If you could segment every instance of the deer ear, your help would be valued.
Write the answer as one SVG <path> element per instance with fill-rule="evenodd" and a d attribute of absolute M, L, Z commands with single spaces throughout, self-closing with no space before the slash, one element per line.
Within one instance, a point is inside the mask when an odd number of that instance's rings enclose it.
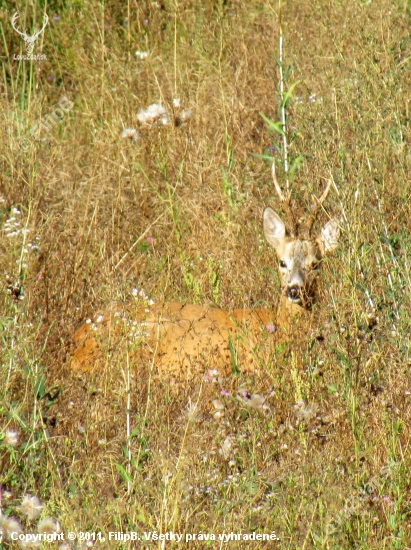
<path fill-rule="evenodd" d="M 275 212 L 272 208 L 268 207 L 264 210 L 263 219 L 263 223 L 264 231 L 266 238 L 270 245 L 272 245 L 277 252 L 283 244 L 286 237 L 286 229 L 284 224 L 280 218 Z"/>
<path fill-rule="evenodd" d="M 317 240 L 323 255 L 334 250 L 338 246 L 338 242 L 340 231 L 339 223 L 338 219 L 332 219 L 322 228 L 321 233 Z"/>

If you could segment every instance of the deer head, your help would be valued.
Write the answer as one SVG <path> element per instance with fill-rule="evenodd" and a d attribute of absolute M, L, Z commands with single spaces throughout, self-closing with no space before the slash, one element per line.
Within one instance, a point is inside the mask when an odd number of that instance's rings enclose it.
<path fill-rule="evenodd" d="M 275 249 L 279 262 L 279 268 L 282 284 L 282 292 L 290 302 L 300 304 L 305 307 L 309 306 L 313 299 L 313 283 L 321 261 L 326 254 L 337 247 L 339 235 L 338 219 L 331 219 L 322 229 L 317 237 L 311 237 L 311 230 L 319 209 L 329 193 L 331 182 L 330 180 L 320 199 L 316 199 L 316 203 L 312 209 L 300 231 L 302 238 L 298 237 L 298 228 L 290 206 L 291 193 L 285 198 L 277 182 L 273 162 L 273 179 L 276 190 L 284 206 L 285 211 L 289 219 L 290 231 L 288 232 L 284 223 L 275 211 L 269 207 L 264 210 L 263 221 L 264 232 L 267 240 Z"/>
<path fill-rule="evenodd" d="M 41 29 L 31 36 L 28 35 L 24 32 L 20 31 L 18 27 L 16 26 L 16 22 L 19 16 L 18 10 L 13 16 L 11 20 L 12 26 L 16 32 L 22 36 L 27 46 L 27 51 L 30 56 L 33 51 L 35 41 L 45 28 L 49 20 L 47 14 L 44 14 L 43 25 Z"/>

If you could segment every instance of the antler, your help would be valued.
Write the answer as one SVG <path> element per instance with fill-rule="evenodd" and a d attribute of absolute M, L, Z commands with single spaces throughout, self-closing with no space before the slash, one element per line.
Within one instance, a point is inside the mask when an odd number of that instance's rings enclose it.
<path fill-rule="evenodd" d="M 43 31 L 48 23 L 49 19 L 47 14 L 44 14 L 43 25 L 42 29 L 40 30 L 32 36 L 30 37 L 31 41 L 33 41 L 34 42 L 37 38 Z"/>
<path fill-rule="evenodd" d="M 304 238 L 309 239 L 311 235 L 311 230 L 314 222 L 317 216 L 319 210 L 322 205 L 327 197 L 331 188 L 332 180 L 330 179 L 327 184 L 326 188 L 320 198 L 314 197 L 316 204 L 313 205 L 310 215 L 307 218 L 303 227 L 302 232 Z"/>
<path fill-rule="evenodd" d="M 287 197 L 284 197 L 276 177 L 275 162 L 274 160 L 272 163 L 272 176 L 274 185 L 277 193 L 283 205 L 284 210 L 288 218 L 290 234 L 292 237 L 296 237 L 297 229 L 297 225 L 292 211 L 290 201 L 291 203 L 291 192 L 289 192 Z"/>
<path fill-rule="evenodd" d="M 26 43 L 28 53 L 31 54 L 33 50 L 35 41 L 38 37 L 43 31 L 48 23 L 49 19 L 46 13 L 44 14 L 43 23 L 43 28 L 31 36 L 27 35 L 25 32 L 21 32 L 15 24 L 19 16 L 18 10 L 13 16 L 11 20 L 11 23 L 14 30 L 21 35 Z"/>
<path fill-rule="evenodd" d="M 16 21 L 17 20 L 19 16 L 19 11 L 15 12 L 11 20 L 11 24 L 13 28 L 15 31 L 26 39 L 27 38 L 27 34 L 25 32 L 21 32 L 15 25 Z"/>

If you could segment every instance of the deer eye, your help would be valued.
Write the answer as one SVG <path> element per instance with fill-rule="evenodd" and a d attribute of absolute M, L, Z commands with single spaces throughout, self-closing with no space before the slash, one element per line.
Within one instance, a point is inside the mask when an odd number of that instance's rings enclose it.
<path fill-rule="evenodd" d="M 281 268 L 285 268 L 287 267 L 286 263 L 282 260 L 279 261 L 279 265 Z"/>

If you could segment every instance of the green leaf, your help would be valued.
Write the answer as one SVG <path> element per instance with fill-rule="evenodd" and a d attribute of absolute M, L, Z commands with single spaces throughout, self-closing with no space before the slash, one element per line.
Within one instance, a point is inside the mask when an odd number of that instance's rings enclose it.
<path fill-rule="evenodd" d="M 231 335 L 229 335 L 229 349 L 231 357 L 231 361 L 233 374 L 238 375 L 240 374 L 240 370 L 237 361 L 237 356 Z"/>
<path fill-rule="evenodd" d="M 130 435 L 130 440 L 137 436 L 138 435 L 139 435 L 140 430 L 140 426 L 135 426 L 132 431 Z"/>
<path fill-rule="evenodd" d="M 124 457 L 128 460 L 128 449 L 125 445 L 121 445 L 121 446 L 123 453 Z"/>
<path fill-rule="evenodd" d="M 276 345 L 275 350 L 276 355 L 279 355 L 283 353 L 285 349 L 285 344 L 283 343 Z"/>
<path fill-rule="evenodd" d="M 275 161 L 275 158 L 269 155 L 253 154 L 251 155 L 257 158 L 265 160 L 271 162 L 271 163 Z"/>
<path fill-rule="evenodd" d="M 333 384 L 333 385 L 328 386 L 328 391 L 330 395 L 332 395 L 336 393 L 338 389 L 338 388 L 337 384 Z"/>
<path fill-rule="evenodd" d="M 301 155 L 299 155 L 293 160 L 289 168 L 289 172 L 293 175 L 294 175 L 296 171 L 300 168 L 304 161 L 304 157 Z"/>
<path fill-rule="evenodd" d="M 116 464 L 116 467 L 117 471 L 122 478 L 125 482 L 130 483 L 132 482 L 132 479 L 130 475 L 124 468 L 121 464 Z"/>
<path fill-rule="evenodd" d="M 281 122 L 282 121 L 275 122 L 270 119 L 260 112 L 259 114 L 267 124 L 268 126 L 269 131 L 273 131 L 277 133 L 282 136 L 284 136 L 283 126 Z"/>
<path fill-rule="evenodd" d="M 50 407 L 53 403 L 59 396 L 61 392 L 61 388 L 60 388 L 53 388 L 44 394 L 47 399 L 47 401 L 45 405 L 46 407 Z M 53 389 L 55 389 L 55 391 L 53 394 L 51 393 Z"/>
<path fill-rule="evenodd" d="M 284 81 L 286 81 L 289 76 L 293 71 L 293 65 L 289 65 L 284 71 L 284 67 L 283 66 L 284 76 Z"/>
<path fill-rule="evenodd" d="M 34 394 L 37 399 L 42 399 L 46 392 L 45 387 L 45 376 L 41 375 L 36 384 L 34 388 Z"/>
<path fill-rule="evenodd" d="M 287 91 L 283 93 L 282 103 L 282 107 L 286 107 L 290 98 L 292 97 L 293 92 L 295 88 L 300 82 L 301 81 L 295 81 L 297 82 L 293 83 Z"/>

